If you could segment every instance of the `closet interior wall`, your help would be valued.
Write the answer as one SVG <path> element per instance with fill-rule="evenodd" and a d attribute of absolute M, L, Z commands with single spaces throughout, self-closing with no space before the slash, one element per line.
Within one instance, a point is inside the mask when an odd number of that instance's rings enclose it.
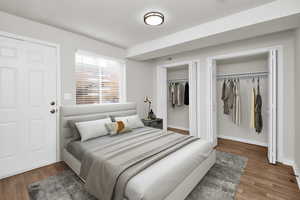
<path fill-rule="evenodd" d="M 259 78 L 260 82 L 260 93 L 262 97 L 262 102 L 263 104 L 262 109 L 263 129 L 261 133 L 257 133 L 254 128 L 250 128 L 251 111 L 251 93 L 252 87 L 257 88 L 257 77 L 254 84 L 252 78 L 240 78 L 240 91 L 241 119 L 240 126 L 233 123 L 231 115 L 225 115 L 223 108 L 223 102 L 221 98 L 222 92 L 222 86 L 224 79 L 217 79 L 217 131 L 218 137 L 228 139 L 240 141 L 264 146 L 267 146 L 268 142 L 268 110 L 269 106 L 268 99 L 268 77 L 264 76 Z M 230 74 L 254 72 L 268 72 L 268 54 L 263 54 L 261 55 L 244 57 L 217 61 L 217 74 Z"/>
<path fill-rule="evenodd" d="M 189 129 L 189 106 L 183 104 L 182 106 L 177 106 L 173 107 L 171 103 L 170 98 L 169 83 L 172 82 L 176 82 L 176 80 L 179 80 L 179 83 L 184 85 L 185 87 L 185 83 L 189 80 L 189 74 L 188 65 L 184 65 L 182 66 L 175 67 L 169 68 L 167 69 L 168 91 L 168 103 L 167 114 L 168 118 L 167 125 L 170 128 L 174 128 L 183 130 L 188 131 Z"/>

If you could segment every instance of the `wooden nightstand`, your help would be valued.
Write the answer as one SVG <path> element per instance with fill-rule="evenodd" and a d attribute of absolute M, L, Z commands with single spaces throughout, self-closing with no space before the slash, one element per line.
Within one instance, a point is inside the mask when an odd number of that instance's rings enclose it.
<path fill-rule="evenodd" d="M 145 126 L 161 129 L 163 129 L 163 119 L 157 118 L 158 119 L 150 120 L 146 119 L 142 119 L 142 121 L 144 124 Z"/>

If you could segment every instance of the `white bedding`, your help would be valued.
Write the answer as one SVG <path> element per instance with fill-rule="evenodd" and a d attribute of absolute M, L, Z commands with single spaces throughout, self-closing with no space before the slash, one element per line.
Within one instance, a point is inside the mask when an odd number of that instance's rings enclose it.
<path fill-rule="evenodd" d="M 213 148 L 211 144 L 204 140 L 198 140 L 163 159 L 145 170 L 130 180 L 127 186 L 125 193 L 127 200 L 146 200 L 163 199 L 171 193 L 176 187 L 180 183 L 202 162 L 201 155 L 206 155 L 211 153 Z"/>
<path fill-rule="evenodd" d="M 157 162 L 151 166 L 134 177 L 129 181 L 125 190 L 125 198 L 128 200 L 154 200 L 163 199 L 169 195 L 179 184 L 183 182 L 185 178 L 189 176 L 203 161 L 203 156 L 206 157 L 214 150 L 211 144 L 205 140 L 201 139 L 188 145 Z M 70 154 L 77 163 L 80 167 L 80 161 L 74 157 L 74 154 Z M 71 166 L 74 171 L 79 172 L 79 169 L 75 169 Z M 89 149 L 92 145 L 90 143 Z M 70 165 L 74 165 L 67 162 Z"/>

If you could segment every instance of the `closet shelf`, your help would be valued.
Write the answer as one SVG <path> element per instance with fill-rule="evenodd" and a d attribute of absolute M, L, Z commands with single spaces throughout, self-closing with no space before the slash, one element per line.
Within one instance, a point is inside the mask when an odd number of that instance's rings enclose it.
<path fill-rule="evenodd" d="M 267 72 L 247 72 L 245 73 L 240 73 L 224 74 L 217 74 L 217 79 L 219 80 L 233 78 L 241 78 L 239 79 L 245 78 L 249 78 L 264 77 L 268 76 L 269 73 Z"/>

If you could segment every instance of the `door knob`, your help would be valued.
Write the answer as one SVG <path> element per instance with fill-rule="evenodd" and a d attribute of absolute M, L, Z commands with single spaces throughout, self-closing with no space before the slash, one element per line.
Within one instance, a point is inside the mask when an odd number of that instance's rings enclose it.
<path fill-rule="evenodd" d="M 57 111 L 54 109 L 53 109 L 49 111 L 51 112 L 49 113 L 53 114 Z"/>
<path fill-rule="evenodd" d="M 51 104 L 49 105 L 54 106 L 55 105 L 55 101 L 53 101 L 49 103 Z"/>

